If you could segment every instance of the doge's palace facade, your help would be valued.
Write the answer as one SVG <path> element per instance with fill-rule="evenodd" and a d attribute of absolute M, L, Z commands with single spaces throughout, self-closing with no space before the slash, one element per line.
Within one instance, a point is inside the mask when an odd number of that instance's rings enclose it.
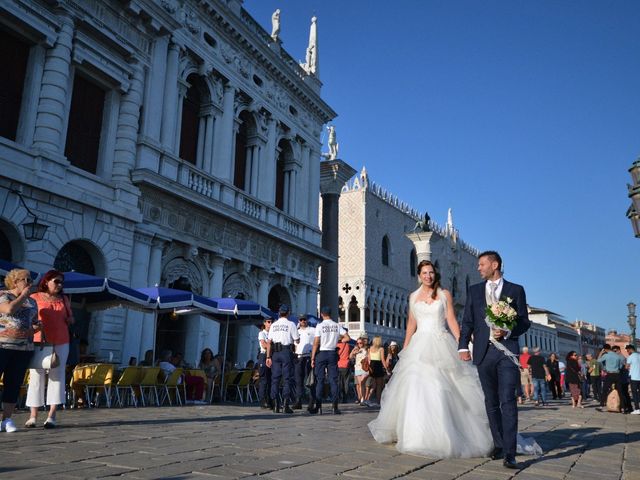
<path fill-rule="evenodd" d="M 277 32 L 267 33 L 242 7 L 242 0 L 10 0 L 0 3 L 0 56 L 7 71 L 0 76 L 0 170 L 0 257 L 39 271 L 54 267 L 105 276 L 135 287 L 158 285 L 186 289 L 212 297 L 229 296 L 257 301 L 273 308 L 284 301 L 300 312 L 316 310 L 318 266 L 332 257 L 321 247 L 321 233 L 318 226 L 320 137 L 321 127 L 336 115 L 321 98 L 315 17 L 311 22 L 310 44 L 299 47 L 307 52 L 307 62 L 300 66 L 282 47 Z M 167 316 L 155 320 L 151 314 L 116 309 L 78 316 L 83 318 L 81 335 L 88 343 L 91 354 L 123 363 L 154 347 L 184 351 L 187 362 L 196 363 L 204 346 L 219 352 L 219 324 L 197 314 L 173 320 Z M 253 358 L 257 349 L 255 326 L 230 328 L 230 350 L 235 361 Z M 19 194 L 48 230 L 43 241 L 25 241 L 21 225 L 32 218 L 20 202 Z"/>
<path fill-rule="evenodd" d="M 365 333 L 370 337 L 380 335 L 384 341 L 396 340 L 401 346 L 405 336 L 409 296 L 419 285 L 416 271 L 419 253 L 407 234 L 415 231 L 416 225 L 423 217 L 414 209 L 370 179 L 364 167 L 360 174 L 349 181 L 343 188 L 340 198 L 339 221 L 339 273 L 340 319 L 348 329 L 352 337 Z M 429 242 L 430 259 L 437 267 L 441 275 L 441 286 L 452 293 L 458 322 L 462 319 L 468 285 L 481 281 L 476 266 L 479 251 L 461 240 L 450 216 L 445 227 L 441 227 L 433 221 L 429 222 L 430 231 Z"/>

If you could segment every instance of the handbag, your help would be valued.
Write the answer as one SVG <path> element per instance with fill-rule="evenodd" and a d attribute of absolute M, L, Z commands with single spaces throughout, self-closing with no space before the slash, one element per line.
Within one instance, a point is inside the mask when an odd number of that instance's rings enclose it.
<path fill-rule="evenodd" d="M 49 370 L 58 367 L 60 364 L 60 359 L 53 345 L 40 344 L 42 345 L 37 345 L 28 367 L 31 369 L 42 369 Z"/>
<path fill-rule="evenodd" d="M 621 409 L 621 404 L 620 397 L 618 392 L 615 388 L 615 385 L 612 385 L 613 390 L 607 395 L 606 402 L 606 408 L 608 412 L 620 413 Z"/>
<path fill-rule="evenodd" d="M 316 384 L 316 377 L 315 373 L 313 369 L 311 369 L 305 379 L 304 384 L 306 387 L 311 388 L 315 386 Z"/>
<path fill-rule="evenodd" d="M 29 364 L 28 368 L 33 369 L 42 369 L 49 370 L 58 367 L 60 364 L 60 358 L 55 350 L 55 346 L 51 344 L 46 344 L 44 329 L 41 330 L 41 337 L 42 343 L 36 346 L 34 353 Z"/>
<path fill-rule="evenodd" d="M 368 356 L 366 356 L 362 359 L 361 363 L 361 367 L 363 371 L 371 373 L 370 372 L 371 368 L 370 363 Z"/>

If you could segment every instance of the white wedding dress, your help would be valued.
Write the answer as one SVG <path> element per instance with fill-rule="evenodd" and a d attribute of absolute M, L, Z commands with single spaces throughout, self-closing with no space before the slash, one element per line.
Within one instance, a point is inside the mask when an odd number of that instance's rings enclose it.
<path fill-rule="evenodd" d="M 487 456 L 493 450 L 493 442 L 485 410 L 484 399 L 476 368 L 472 363 L 459 360 L 455 339 L 446 329 L 446 298 L 440 289 L 437 299 L 430 304 L 423 302 L 413 302 L 416 293 L 411 295 L 410 302 L 411 311 L 417 323 L 417 329 L 406 348 L 402 350 L 390 380 L 382 394 L 381 409 L 377 418 L 368 425 L 375 440 L 381 443 L 397 442 L 396 449 L 403 453 L 439 458 L 462 458 Z"/>

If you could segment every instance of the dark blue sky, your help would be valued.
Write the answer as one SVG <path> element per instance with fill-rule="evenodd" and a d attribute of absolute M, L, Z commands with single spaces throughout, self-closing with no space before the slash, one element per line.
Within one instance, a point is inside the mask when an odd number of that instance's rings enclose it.
<path fill-rule="evenodd" d="M 628 169 L 640 152 L 640 1 L 551 1 L 359 0 L 245 0 L 244 7 L 270 32 L 272 11 L 281 8 L 281 37 L 285 49 L 295 58 L 304 59 L 311 15 L 318 16 L 320 68 L 324 99 L 340 114 L 335 120 L 341 158 L 359 170 L 365 165 L 371 178 L 420 211 L 427 210 L 439 224 L 445 224 L 447 209 L 452 207 L 454 222 L 464 240 L 481 250 L 496 249 L 504 256 L 506 278 L 526 286 L 529 304 L 563 314 L 568 320 L 581 319 L 626 332 L 627 302 L 640 303 L 640 239 L 634 239 L 626 211 L 631 201 L 627 198 Z"/>

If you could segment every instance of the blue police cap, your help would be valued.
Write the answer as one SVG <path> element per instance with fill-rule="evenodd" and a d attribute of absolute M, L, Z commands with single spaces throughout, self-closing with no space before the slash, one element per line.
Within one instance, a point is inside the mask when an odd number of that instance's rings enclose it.
<path fill-rule="evenodd" d="M 288 314 L 290 310 L 288 305 L 284 304 L 281 304 L 279 308 L 279 314 L 284 315 Z"/>

